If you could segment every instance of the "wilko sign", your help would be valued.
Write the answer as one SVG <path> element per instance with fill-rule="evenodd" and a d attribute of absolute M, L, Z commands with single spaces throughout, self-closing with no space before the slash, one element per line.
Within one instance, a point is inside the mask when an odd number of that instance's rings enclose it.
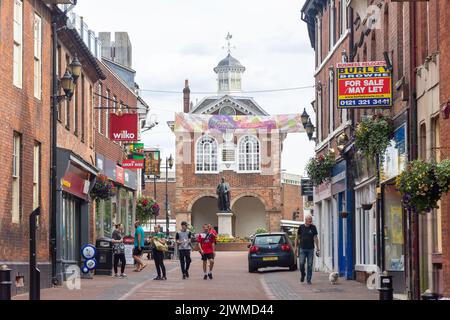
<path fill-rule="evenodd" d="M 338 108 L 343 109 L 350 108 L 390 108 L 392 105 L 392 78 L 391 72 L 387 67 L 385 61 L 375 61 L 371 62 L 337 63 L 338 95 Z"/>
<path fill-rule="evenodd" d="M 138 114 L 124 114 L 119 116 L 111 112 L 110 117 L 110 139 L 114 141 L 123 142 L 136 142 L 138 139 Z"/>
<path fill-rule="evenodd" d="M 122 165 L 123 168 L 126 169 L 133 170 L 144 169 L 144 160 L 140 160 L 128 159 L 127 160 L 123 160 Z"/>

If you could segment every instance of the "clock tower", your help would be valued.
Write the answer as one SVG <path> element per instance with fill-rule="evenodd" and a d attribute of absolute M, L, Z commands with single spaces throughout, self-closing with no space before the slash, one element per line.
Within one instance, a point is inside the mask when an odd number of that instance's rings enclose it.
<path fill-rule="evenodd" d="M 218 94 L 225 94 L 238 93 L 242 91 L 242 75 L 246 69 L 238 60 L 231 55 L 231 51 L 232 47 L 230 41 L 232 39 L 232 35 L 228 33 L 226 39 L 228 43 L 227 46 L 228 56 L 221 60 L 216 68 L 214 68 L 214 72 L 218 75 L 217 79 L 218 85 Z M 224 114 L 229 114 L 225 112 L 228 112 L 232 110 L 223 110 Z"/>

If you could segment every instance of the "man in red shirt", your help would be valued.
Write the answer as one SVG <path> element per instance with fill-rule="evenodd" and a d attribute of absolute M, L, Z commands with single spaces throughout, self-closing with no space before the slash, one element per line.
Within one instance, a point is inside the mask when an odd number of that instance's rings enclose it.
<path fill-rule="evenodd" d="M 216 236 L 210 231 L 209 227 L 206 223 L 203 227 L 203 233 L 198 236 L 199 250 L 202 257 L 203 262 L 204 280 L 213 279 L 212 272 L 214 265 L 214 258 L 215 246 Z M 207 270 L 208 260 L 209 262 L 209 273 Z"/>

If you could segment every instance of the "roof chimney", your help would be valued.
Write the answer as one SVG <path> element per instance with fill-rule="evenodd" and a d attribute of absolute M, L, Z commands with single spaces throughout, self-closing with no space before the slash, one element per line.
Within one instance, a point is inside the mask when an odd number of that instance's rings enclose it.
<path fill-rule="evenodd" d="M 189 84 L 188 80 L 185 80 L 185 87 L 183 91 L 184 101 L 184 110 L 183 108 L 184 113 L 189 113 L 190 111 L 190 91 Z"/>

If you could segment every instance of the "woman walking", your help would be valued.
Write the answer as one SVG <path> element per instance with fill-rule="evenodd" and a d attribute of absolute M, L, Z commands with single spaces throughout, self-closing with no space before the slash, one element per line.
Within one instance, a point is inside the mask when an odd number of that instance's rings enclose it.
<path fill-rule="evenodd" d="M 166 247 L 166 243 L 165 234 L 160 231 L 161 230 L 159 225 L 154 226 L 154 233 L 151 240 L 152 244 L 152 253 L 156 268 L 157 272 L 157 276 L 152 280 L 167 280 L 166 273 L 166 269 L 164 263 L 164 248 Z"/>
<path fill-rule="evenodd" d="M 114 276 L 117 277 L 124 278 L 128 276 L 124 273 L 126 265 L 125 251 L 125 247 L 123 243 L 123 227 L 121 223 L 115 225 L 115 229 L 113 232 L 112 237 L 114 257 L 113 261 L 114 263 Z M 119 277 L 118 270 L 118 266 L 119 260 L 121 263 L 121 272 Z"/>

